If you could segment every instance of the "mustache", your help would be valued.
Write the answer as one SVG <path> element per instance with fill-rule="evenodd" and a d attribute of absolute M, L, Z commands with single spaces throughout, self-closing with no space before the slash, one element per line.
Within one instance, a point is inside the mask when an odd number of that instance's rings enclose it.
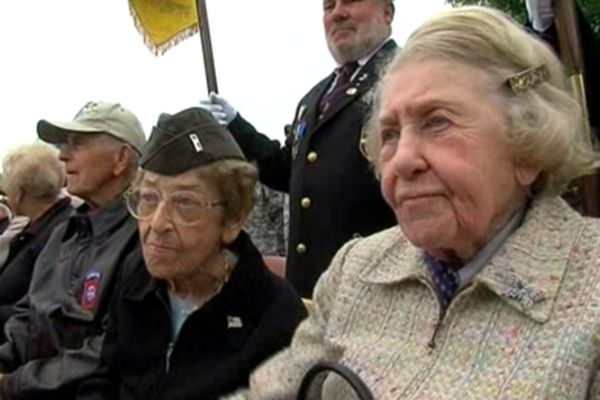
<path fill-rule="evenodd" d="M 347 29 L 350 30 L 354 29 L 354 25 L 350 22 L 345 21 L 341 21 L 334 24 L 332 31 L 334 33 L 339 30 L 343 30 Z"/>

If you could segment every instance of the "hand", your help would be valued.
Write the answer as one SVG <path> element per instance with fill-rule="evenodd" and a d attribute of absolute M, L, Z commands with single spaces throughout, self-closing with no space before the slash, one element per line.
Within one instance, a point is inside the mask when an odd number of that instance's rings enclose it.
<path fill-rule="evenodd" d="M 544 32 L 552 25 L 554 17 L 553 4 L 553 0 L 525 0 L 528 16 L 529 21 L 531 22 L 532 26 L 536 31 L 540 32 Z"/>
<path fill-rule="evenodd" d="M 222 126 L 226 126 L 237 116 L 237 112 L 224 98 L 213 92 L 211 92 L 208 99 L 200 100 L 200 107 L 210 112 L 213 116 Z"/>

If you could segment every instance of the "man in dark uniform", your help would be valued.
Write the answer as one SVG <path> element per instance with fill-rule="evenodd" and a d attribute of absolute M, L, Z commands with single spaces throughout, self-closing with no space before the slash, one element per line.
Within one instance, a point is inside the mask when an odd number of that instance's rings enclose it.
<path fill-rule="evenodd" d="M 378 78 L 378 73 L 398 48 L 390 37 L 394 8 L 392 0 L 323 0 L 323 20 L 328 48 L 339 67 L 311 89 L 298 104 L 292 126 L 292 134 L 288 136 L 284 147 L 258 132 L 251 124 L 241 117 L 225 99 L 215 94 L 200 103 L 231 131 L 248 159 L 258 162 L 261 182 L 277 190 L 290 192 L 289 239 L 286 272 L 286 276 L 303 296 L 310 297 L 315 283 L 341 245 L 354 236 L 366 235 L 393 225 L 394 216 L 381 197 L 378 183 L 371 170 L 362 148 L 361 135 L 370 107 L 370 93 Z"/>
<path fill-rule="evenodd" d="M 7 322 L 5 328 L 7 342 L 0 346 L 0 399 L 26 400 L 49 399 L 66 400 L 80 398 L 78 391 L 81 383 L 97 368 L 107 320 L 107 312 L 119 268 L 127 255 L 139 246 L 136 223 L 129 215 L 122 196 L 137 172 L 139 156 L 145 143 L 145 137 L 140 123 L 132 113 L 115 103 L 88 102 L 70 122 L 51 123 L 41 119 L 36 129 L 41 140 L 60 145 L 59 159 L 64 163 L 67 179 L 67 191 L 85 201 L 69 219 L 53 231 L 35 263 L 28 294 L 17 305 L 16 313 Z"/>

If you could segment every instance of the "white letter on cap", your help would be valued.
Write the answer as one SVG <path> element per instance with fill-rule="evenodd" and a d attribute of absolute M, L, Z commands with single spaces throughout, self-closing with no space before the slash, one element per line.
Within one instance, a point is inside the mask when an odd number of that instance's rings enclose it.
<path fill-rule="evenodd" d="M 203 146 L 199 138 L 196 134 L 189 134 L 189 137 L 196 151 L 196 152 L 200 152 L 203 150 Z"/>

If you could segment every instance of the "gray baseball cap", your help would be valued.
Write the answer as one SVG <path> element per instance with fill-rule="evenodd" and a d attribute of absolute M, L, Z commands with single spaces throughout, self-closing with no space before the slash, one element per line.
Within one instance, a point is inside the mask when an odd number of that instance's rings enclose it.
<path fill-rule="evenodd" d="M 79 111 L 71 122 L 50 122 L 46 120 L 40 120 L 37 125 L 37 132 L 39 137 L 46 142 L 56 144 L 61 144 L 66 142 L 68 133 L 76 133 L 80 134 L 91 133 L 103 133 L 108 134 L 130 145 L 141 155 L 146 141 L 142 125 L 134 114 L 117 103 L 103 102 L 88 102 Z"/>

